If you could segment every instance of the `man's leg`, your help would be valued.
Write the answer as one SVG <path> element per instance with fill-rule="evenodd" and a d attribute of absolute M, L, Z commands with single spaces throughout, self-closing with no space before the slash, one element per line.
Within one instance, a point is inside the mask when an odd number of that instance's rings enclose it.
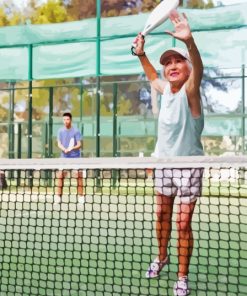
<path fill-rule="evenodd" d="M 57 182 L 56 194 L 60 197 L 62 197 L 63 192 L 64 178 L 64 172 L 61 170 L 60 170 L 56 172 L 56 184 Z"/>
<path fill-rule="evenodd" d="M 77 172 L 77 194 L 78 196 L 82 196 L 83 194 L 83 172 L 84 171 L 80 170 Z"/>

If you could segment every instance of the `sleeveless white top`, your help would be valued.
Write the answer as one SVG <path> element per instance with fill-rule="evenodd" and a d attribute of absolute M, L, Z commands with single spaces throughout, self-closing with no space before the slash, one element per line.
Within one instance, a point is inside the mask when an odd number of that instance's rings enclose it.
<path fill-rule="evenodd" d="M 180 91 L 174 94 L 170 91 L 170 84 L 166 84 L 162 98 L 158 124 L 158 138 L 153 156 L 161 158 L 163 157 L 182 156 L 204 155 L 201 140 L 201 136 L 204 125 L 203 107 L 200 116 L 197 118 L 193 118 L 189 106 L 184 84 Z"/>

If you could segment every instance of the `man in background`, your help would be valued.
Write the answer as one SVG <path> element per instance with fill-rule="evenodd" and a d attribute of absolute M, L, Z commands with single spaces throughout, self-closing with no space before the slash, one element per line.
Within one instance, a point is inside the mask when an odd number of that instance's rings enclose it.
<path fill-rule="evenodd" d="M 81 156 L 82 140 L 82 136 L 79 130 L 72 126 L 72 114 L 68 112 L 63 114 L 63 119 L 64 127 L 59 129 L 57 138 L 58 146 L 61 151 L 61 158 L 80 158 Z M 84 202 L 83 189 L 83 175 L 82 170 L 74 171 L 74 170 L 69 172 L 71 177 L 77 179 L 77 190 L 78 202 L 82 203 Z M 60 203 L 62 200 L 63 191 L 64 183 L 64 179 L 68 172 L 66 171 L 58 171 L 56 175 L 57 179 L 57 194 L 55 202 Z"/>

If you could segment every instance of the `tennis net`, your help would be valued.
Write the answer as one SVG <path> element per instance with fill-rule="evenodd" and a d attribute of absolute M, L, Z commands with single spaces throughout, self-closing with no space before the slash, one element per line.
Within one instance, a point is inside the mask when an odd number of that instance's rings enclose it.
<path fill-rule="evenodd" d="M 0 296 L 15 295 L 61 295 L 65 296 L 90 295 L 102 296 L 119 295 L 168 295 L 173 295 L 173 286 L 177 278 L 178 265 L 176 219 L 181 197 L 176 197 L 174 202 L 171 237 L 168 245 L 169 263 L 156 279 L 147 279 L 145 275 L 150 264 L 158 254 L 158 243 L 156 235 L 156 191 L 164 187 L 173 190 L 174 185 L 166 183 L 168 179 L 184 185 L 184 179 L 189 179 L 190 187 L 197 187 L 194 177 L 186 174 L 191 170 L 203 172 L 202 191 L 197 201 L 192 219 L 192 226 L 194 238 L 194 247 L 189 270 L 190 295 L 246 296 L 247 285 L 247 157 L 179 157 L 167 159 L 139 158 L 56 159 L 0 160 Z M 62 199 L 58 194 L 63 186 Z M 176 192 L 183 197 L 187 194 Z"/>

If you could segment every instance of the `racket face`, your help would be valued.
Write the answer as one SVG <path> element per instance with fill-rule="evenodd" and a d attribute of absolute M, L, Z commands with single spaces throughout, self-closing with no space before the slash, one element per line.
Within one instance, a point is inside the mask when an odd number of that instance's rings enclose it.
<path fill-rule="evenodd" d="M 68 148 L 73 148 L 75 146 L 75 142 L 74 138 L 71 138 L 69 144 Z"/>
<path fill-rule="evenodd" d="M 171 11 L 177 8 L 179 4 L 179 0 L 163 0 L 160 4 L 155 7 L 155 8 L 151 13 L 149 17 L 146 22 L 144 29 L 142 32 L 142 35 L 145 36 L 151 31 L 153 30 L 166 20 L 167 20 Z"/>

